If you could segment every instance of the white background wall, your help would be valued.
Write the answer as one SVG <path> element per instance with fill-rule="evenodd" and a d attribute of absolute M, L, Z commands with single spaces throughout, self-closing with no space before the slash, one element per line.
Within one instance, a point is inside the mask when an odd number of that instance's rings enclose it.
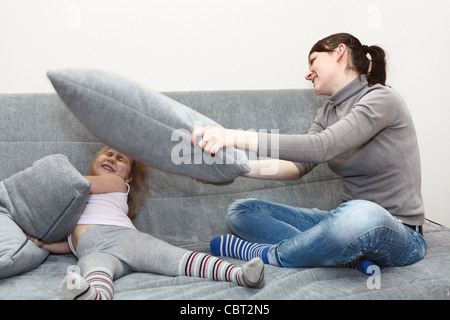
<path fill-rule="evenodd" d="M 428 218 L 450 227 L 450 142 L 449 110 L 450 68 L 449 58 L 450 46 L 450 25 L 446 0 L 341 0 L 304 1 L 300 0 L 15 0 L 0 0 L 0 93 L 54 92 L 45 75 L 47 69 L 74 67 L 92 67 L 122 74 L 160 91 L 301 88 L 312 87 L 303 77 L 307 70 L 307 53 L 317 40 L 336 32 L 350 32 L 367 45 L 378 44 L 387 49 L 389 67 L 388 82 L 405 96 L 415 122 L 422 156 L 423 194 Z"/>

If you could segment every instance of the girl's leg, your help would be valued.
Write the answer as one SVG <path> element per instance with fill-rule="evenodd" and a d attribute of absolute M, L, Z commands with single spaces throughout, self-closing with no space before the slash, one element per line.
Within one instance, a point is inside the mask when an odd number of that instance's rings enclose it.
<path fill-rule="evenodd" d="M 204 253 L 189 251 L 172 245 L 145 233 L 140 232 L 136 230 L 129 229 L 122 232 L 115 237 L 115 240 L 121 243 L 119 250 L 116 250 L 118 257 L 131 267 L 132 271 L 145 272 L 149 272 L 171 276 L 186 276 L 207 278 L 212 280 L 233 282 L 242 286 L 255 287 L 261 287 L 264 282 L 264 263 L 259 259 L 252 260 L 241 267 L 236 266 L 218 258 Z"/>
<path fill-rule="evenodd" d="M 78 261 L 78 265 L 79 270 L 74 270 L 66 275 L 59 287 L 59 298 L 65 300 L 112 300 L 114 293 L 113 281 L 129 272 L 119 259 L 110 254 L 102 252 L 94 252 L 82 258 Z"/>

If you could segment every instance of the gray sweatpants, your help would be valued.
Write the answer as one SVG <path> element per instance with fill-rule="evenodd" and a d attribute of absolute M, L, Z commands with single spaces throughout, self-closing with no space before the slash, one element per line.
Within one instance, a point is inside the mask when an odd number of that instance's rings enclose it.
<path fill-rule="evenodd" d="M 170 276 L 176 276 L 181 275 L 180 264 L 186 254 L 191 252 L 169 244 L 148 234 L 139 231 L 134 229 L 116 226 L 111 226 L 97 225 L 88 230 L 79 238 L 77 246 L 78 266 L 83 277 L 89 272 L 94 269 L 106 269 L 110 271 L 114 280 L 124 276 L 131 272 L 148 272 Z"/>

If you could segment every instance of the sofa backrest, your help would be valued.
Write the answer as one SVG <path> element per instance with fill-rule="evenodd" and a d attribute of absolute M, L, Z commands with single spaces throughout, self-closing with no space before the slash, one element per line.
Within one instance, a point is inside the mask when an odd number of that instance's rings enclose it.
<path fill-rule="evenodd" d="M 148 180 L 152 196 L 147 202 L 134 222 L 137 228 L 145 232 L 151 233 L 174 243 L 185 242 L 209 241 L 212 236 L 229 232 L 225 217 L 228 206 L 237 199 L 256 198 L 295 206 L 314 207 L 328 211 L 339 203 L 340 180 L 325 164 L 321 164 L 308 175 L 297 181 L 275 181 L 238 178 L 231 184 L 223 186 L 203 185 L 190 178 L 171 174 L 151 168 Z M 58 153 L 65 154 L 76 168 L 84 175 L 93 157 L 103 144 L 87 130 L 69 110 L 56 94 L 0 94 L 0 181 L 29 166 L 36 160 L 46 155 Z M 312 90 L 305 89 L 281 90 L 167 92 L 168 96 L 202 113 L 228 128 L 276 131 L 283 134 L 306 133 L 315 116 L 317 109 L 325 102 L 325 97 L 316 96 Z"/>

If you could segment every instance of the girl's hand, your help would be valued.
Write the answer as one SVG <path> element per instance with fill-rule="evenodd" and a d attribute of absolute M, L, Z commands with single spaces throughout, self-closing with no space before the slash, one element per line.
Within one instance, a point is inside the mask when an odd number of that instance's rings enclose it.
<path fill-rule="evenodd" d="M 37 246 L 42 248 L 44 246 L 44 242 L 27 234 L 28 233 L 23 233 L 26 235 L 27 239 L 31 241 Z"/>
<path fill-rule="evenodd" d="M 50 243 L 45 243 L 41 240 L 38 239 L 31 236 L 26 233 L 23 233 L 26 235 L 27 239 L 31 241 L 37 246 L 50 252 L 50 253 L 57 254 L 64 254 L 69 253 L 71 252 L 68 243 L 67 239 L 62 240 L 58 242 Z"/>

